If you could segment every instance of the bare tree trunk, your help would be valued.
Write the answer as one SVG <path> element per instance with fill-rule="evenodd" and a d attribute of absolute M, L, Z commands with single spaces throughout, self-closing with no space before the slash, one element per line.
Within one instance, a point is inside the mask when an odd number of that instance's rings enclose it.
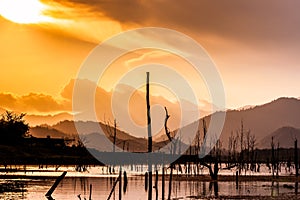
<path fill-rule="evenodd" d="M 271 154 L 271 158 L 272 172 L 272 176 L 274 179 L 274 173 L 275 175 L 274 171 L 275 173 L 275 154 L 273 137 L 272 136 L 271 146 L 271 150 L 272 150 Z"/>
<path fill-rule="evenodd" d="M 119 200 L 123 199 L 122 198 L 122 170 L 120 166 L 119 177 L 120 177 L 119 180 Z"/>
<path fill-rule="evenodd" d="M 162 169 L 162 200 L 164 200 L 165 194 L 165 169 L 163 164 Z"/>
<path fill-rule="evenodd" d="M 146 87 L 146 94 L 147 112 L 147 120 L 148 138 L 148 156 L 149 154 L 148 162 L 149 180 L 149 187 L 148 196 L 148 200 L 152 200 L 152 167 L 151 154 L 150 154 L 152 151 L 152 139 L 151 126 L 151 122 L 150 105 L 149 87 L 149 78 L 150 74 L 151 73 L 147 72 Z"/>
<path fill-rule="evenodd" d="M 116 138 L 116 119 L 114 119 L 114 129 L 113 142 L 113 152 L 115 152 Z"/>
<path fill-rule="evenodd" d="M 156 168 L 155 175 L 155 186 L 156 196 L 156 200 L 158 200 L 158 171 Z"/>
<path fill-rule="evenodd" d="M 171 163 L 170 169 L 171 169 L 170 173 L 169 184 L 168 196 L 168 200 L 172 199 L 171 198 L 172 186 L 172 182 L 173 170 L 173 166 Z"/>
<path fill-rule="evenodd" d="M 296 177 L 298 177 L 298 170 L 299 172 L 298 167 L 298 151 L 297 144 L 297 140 L 295 140 L 295 146 L 294 153 L 295 155 L 294 156 L 295 170 Z"/>

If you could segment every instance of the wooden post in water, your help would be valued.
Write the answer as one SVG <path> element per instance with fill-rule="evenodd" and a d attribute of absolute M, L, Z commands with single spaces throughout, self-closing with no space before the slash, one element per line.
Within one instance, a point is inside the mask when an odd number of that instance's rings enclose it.
<path fill-rule="evenodd" d="M 298 195 L 298 180 L 296 180 L 295 185 L 295 194 Z"/>
<path fill-rule="evenodd" d="M 63 179 L 67 173 L 68 172 L 64 171 L 61 176 L 58 177 L 55 182 L 49 190 L 45 195 L 48 199 L 52 199 L 52 198 L 51 196 L 54 191 L 61 181 L 62 179 L 63 181 Z"/>
<path fill-rule="evenodd" d="M 123 191 L 125 195 L 126 192 L 128 183 L 127 174 L 125 170 L 123 174 L 124 181 L 123 186 Z"/>
<path fill-rule="evenodd" d="M 294 155 L 295 171 L 296 178 L 295 187 L 295 194 L 298 195 L 298 175 L 299 171 L 298 167 L 299 169 L 298 158 L 298 151 L 297 142 L 297 138 L 294 143 Z"/>
<path fill-rule="evenodd" d="M 89 196 L 89 200 L 92 200 L 92 184 L 90 184 L 90 191 Z"/>
<path fill-rule="evenodd" d="M 239 173 L 240 172 L 236 171 L 236 189 L 238 189 L 238 183 L 239 185 L 238 181 L 238 177 Z"/>
<path fill-rule="evenodd" d="M 164 200 L 165 192 L 165 172 L 164 165 L 163 163 L 162 170 L 162 200 Z"/>
<path fill-rule="evenodd" d="M 298 177 L 299 174 L 297 173 L 299 173 L 298 170 L 299 172 L 298 167 L 299 167 L 298 164 L 298 151 L 297 144 L 297 140 L 295 140 L 295 144 L 294 145 L 295 147 L 294 152 L 294 156 L 295 170 L 296 177 Z"/>
<path fill-rule="evenodd" d="M 148 139 L 148 168 L 149 176 L 148 178 L 149 182 L 148 186 L 149 186 L 148 196 L 148 200 L 152 200 L 152 162 L 151 158 L 152 146 L 152 138 L 151 121 L 150 107 L 149 84 L 149 78 L 150 74 L 151 73 L 147 72 L 146 85 L 146 95 L 147 113 L 147 121 Z"/>
<path fill-rule="evenodd" d="M 156 174 L 155 175 L 155 186 L 156 196 L 156 200 L 158 200 L 158 171 L 156 168 L 156 172 L 155 170 Z"/>
<path fill-rule="evenodd" d="M 148 189 L 148 172 L 146 172 L 145 175 L 145 190 L 147 193 Z"/>
<path fill-rule="evenodd" d="M 119 177 L 119 200 L 123 199 L 122 198 L 122 170 L 120 166 Z"/>

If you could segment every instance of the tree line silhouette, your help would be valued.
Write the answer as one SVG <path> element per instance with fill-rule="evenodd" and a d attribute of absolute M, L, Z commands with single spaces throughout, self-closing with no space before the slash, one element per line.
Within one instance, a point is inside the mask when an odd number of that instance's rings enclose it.
<path fill-rule="evenodd" d="M 6 111 L 5 113 L 1 115 L 0 124 L 0 130 L 1 138 L 0 143 L 6 143 L 4 144 L 13 143 L 17 143 L 21 142 L 24 137 L 28 136 L 29 131 L 29 127 L 28 123 L 26 123 L 24 119 L 25 113 L 17 114 L 11 111 Z"/>

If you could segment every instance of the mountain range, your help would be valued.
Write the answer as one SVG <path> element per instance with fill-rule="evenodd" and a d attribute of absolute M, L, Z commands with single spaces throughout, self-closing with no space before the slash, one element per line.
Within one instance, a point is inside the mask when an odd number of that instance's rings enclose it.
<path fill-rule="evenodd" d="M 233 110 L 227 110 L 224 126 L 220 138 L 223 148 L 227 148 L 230 135 L 241 131 L 241 121 L 243 124 L 243 128 L 246 133 L 248 131 L 256 137 L 256 147 L 262 149 L 271 147 L 271 139 L 273 136 L 275 145 L 279 142 L 279 146 L 286 148 L 293 147 L 293 141 L 296 139 L 300 140 L 300 100 L 295 98 L 281 98 L 262 105 L 248 107 L 243 109 Z M 36 126 L 31 128 L 31 134 L 38 137 L 45 137 L 49 135 L 52 137 L 67 137 L 77 135 L 77 132 L 74 122 L 70 120 L 65 120 L 50 126 L 51 125 Z M 82 133 L 90 138 L 88 142 L 93 146 L 100 146 L 101 140 L 95 138 L 95 134 L 99 132 L 99 126 L 104 130 L 101 136 L 107 138 L 112 135 L 112 126 L 109 127 L 102 123 L 87 121 L 86 122 L 81 121 L 75 122 L 80 128 Z M 117 129 L 117 141 L 119 147 L 122 148 L 138 151 L 145 151 L 147 144 L 145 137 L 136 137 L 121 130 L 120 126 L 118 131 Z M 198 132 L 203 133 L 202 119 L 204 119 L 207 123 L 207 127 L 209 125 L 211 114 L 191 124 L 190 124 L 182 128 L 189 130 L 188 129 L 198 124 Z M 154 146 L 158 144 L 163 145 L 167 139 L 166 135 L 164 133 L 154 136 Z"/>

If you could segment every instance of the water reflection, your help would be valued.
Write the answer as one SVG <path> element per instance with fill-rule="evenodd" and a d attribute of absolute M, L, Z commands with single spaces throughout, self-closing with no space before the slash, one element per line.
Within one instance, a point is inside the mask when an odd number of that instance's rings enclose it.
<path fill-rule="evenodd" d="M 295 194 L 298 195 L 298 181 L 296 181 L 295 184 Z"/>
<path fill-rule="evenodd" d="M 234 181 L 230 182 L 220 182 L 214 181 L 210 182 L 202 181 L 182 181 L 174 180 L 172 183 L 172 190 L 171 199 L 181 198 L 186 199 L 204 199 L 211 198 L 222 199 L 231 197 L 238 198 L 249 196 L 257 197 L 258 195 L 268 197 L 274 197 L 286 195 L 298 195 L 298 182 L 293 183 L 289 182 L 240 182 L 238 190 Z M 64 199 L 68 200 L 83 199 L 89 199 L 90 185 L 92 185 L 92 199 L 107 199 L 113 185 L 116 180 L 116 177 L 74 178 L 66 177 L 56 189 L 52 196 L 55 200 L 60 200 Z M 0 184 L 0 199 L 46 199 L 44 196 L 55 180 L 12 180 L 10 181 L 2 181 Z M 147 193 L 144 189 L 144 176 L 129 176 L 126 194 L 122 189 L 122 199 L 140 199 L 142 200 L 147 199 Z M 157 186 L 158 196 L 161 197 L 162 185 L 160 177 Z M 118 199 L 119 194 L 118 185 L 117 185 L 111 199 Z M 153 199 L 156 199 L 156 191 L 153 187 Z M 166 180 L 165 189 L 167 192 L 168 188 L 168 180 Z M 11 184 L 10 186 L 6 185 L 7 183 Z M 3 190 L 6 186 L 7 190 Z"/>

